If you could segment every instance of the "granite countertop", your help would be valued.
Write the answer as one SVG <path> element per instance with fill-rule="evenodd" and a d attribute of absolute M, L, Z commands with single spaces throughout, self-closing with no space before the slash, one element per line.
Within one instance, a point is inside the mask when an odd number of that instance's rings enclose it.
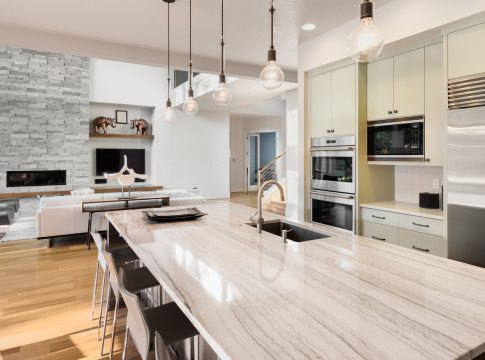
<path fill-rule="evenodd" d="M 429 218 L 440 220 L 443 220 L 443 211 L 440 209 L 433 209 L 421 208 L 418 204 L 406 202 L 397 201 L 391 200 L 393 201 L 388 201 L 369 203 L 365 203 L 360 205 L 361 207 L 366 208 L 381 210 L 411 215 Z"/>
<path fill-rule="evenodd" d="M 306 224 L 316 230 L 321 230 L 333 236 L 308 242 L 282 244 L 280 237 L 267 233 L 258 234 L 255 229 L 245 224 L 254 209 L 226 201 L 196 206 L 208 215 L 196 221 L 175 223 L 150 223 L 139 209 L 107 213 L 108 218 L 194 325 L 222 359 L 246 360 L 267 359 L 470 359 L 485 351 L 485 269 L 344 233 L 333 232 L 325 226 Z M 280 217 L 265 213 L 265 219 Z"/>

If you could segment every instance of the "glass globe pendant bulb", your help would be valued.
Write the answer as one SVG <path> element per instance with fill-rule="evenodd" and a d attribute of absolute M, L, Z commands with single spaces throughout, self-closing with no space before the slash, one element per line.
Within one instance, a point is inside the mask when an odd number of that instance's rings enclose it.
<path fill-rule="evenodd" d="M 164 116 L 165 120 L 170 121 L 172 121 L 174 119 L 175 115 L 175 113 L 172 107 L 166 107 Z"/>
<path fill-rule="evenodd" d="M 193 97 L 189 96 L 186 100 L 183 105 L 183 111 L 187 114 L 192 116 L 196 114 L 198 111 L 198 104 Z"/>
<path fill-rule="evenodd" d="M 384 40 L 382 33 L 373 23 L 373 18 L 366 18 L 361 20 L 360 26 L 351 33 L 348 39 L 348 50 L 352 59 L 358 62 L 368 62 L 378 57 L 383 50 Z"/>
<path fill-rule="evenodd" d="M 216 104 L 222 106 L 228 105 L 230 103 L 232 99 L 232 95 L 230 90 L 224 82 L 220 82 L 218 88 L 214 90 L 213 95 L 213 99 Z"/>
<path fill-rule="evenodd" d="M 281 86 L 284 81 L 284 73 L 280 67 L 276 63 L 276 61 L 269 61 L 267 66 L 262 70 L 259 77 L 264 87 L 269 90 L 275 89 Z"/>

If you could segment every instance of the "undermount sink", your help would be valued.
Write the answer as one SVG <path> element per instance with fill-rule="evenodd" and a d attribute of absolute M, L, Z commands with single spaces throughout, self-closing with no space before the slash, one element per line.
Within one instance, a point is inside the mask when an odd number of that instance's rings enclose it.
<path fill-rule="evenodd" d="M 330 237 L 322 233 L 311 230 L 285 221 L 279 220 L 273 220 L 271 221 L 266 221 L 262 226 L 262 230 L 269 233 L 279 236 L 283 236 L 283 230 L 287 230 L 287 239 L 297 242 L 301 242 L 319 239 Z M 253 223 L 247 224 L 255 228 L 258 227 Z"/>

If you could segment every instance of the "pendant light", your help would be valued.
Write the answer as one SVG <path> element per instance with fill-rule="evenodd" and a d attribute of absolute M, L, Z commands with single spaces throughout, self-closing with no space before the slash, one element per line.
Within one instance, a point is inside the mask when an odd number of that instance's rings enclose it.
<path fill-rule="evenodd" d="M 275 9 L 273 6 L 273 0 L 271 0 L 270 15 L 271 13 L 271 41 L 270 48 L 268 51 L 268 65 L 261 71 L 260 75 L 260 79 L 262 82 L 264 87 L 269 90 L 275 89 L 281 86 L 284 80 L 284 74 L 282 70 L 276 63 L 276 51 L 274 47 L 274 17 Z"/>
<path fill-rule="evenodd" d="M 190 0 L 189 3 L 189 86 L 186 99 L 183 105 L 183 111 L 187 114 L 193 116 L 198 112 L 198 105 L 194 98 L 194 93 L 192 87 L 192 0 Z"/>
<path fill-rule="evenodd" d="M 381 32 L 373 23 L 374 3 L 370 0 L 364 0 L 360 5 L 360 26 L 352 32 L 348 39 L 348 48 L 351 58 L 358 62 L 368 62 L 378 57 L 382 51 L 384 43 L 384 39 Z"/>
<path fill-rule="evenodd" d="M 225 44 L 224 39 L 224 0 L 221 0 L 221 44 L 220 42 L 221 48 L 221 58 L 219 80 L 219 86 L 213 93 L 213 99 L 216 104 L 222 106 L 228 105 L 232 99 L 232 95 L 230 89 L 226 86 L 225 68 L 224 70 L 225 64 L 225 55 L 224 48 Z"/>
<path fill-rule="evenodd" d="M 170 121 L 174 119 L 175 115 L 174 111 L 171 104 L 170 95 L 170 87 L 171 83 L 170 74 L 170 3 L 176 2 L 174 0 L 162 0 L 167 3 L 167 98 L 165 112 L 164 116 L 165 120 Z"/>

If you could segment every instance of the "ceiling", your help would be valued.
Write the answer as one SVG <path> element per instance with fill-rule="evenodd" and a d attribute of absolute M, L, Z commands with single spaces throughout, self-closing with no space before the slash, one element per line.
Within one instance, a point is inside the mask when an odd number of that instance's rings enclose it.
<path fill-rule="evenodd" d="M 153 49 L 167 49 L 166 17 L 167 5 L 161 0 L 22 0 L 2 0 L 2 10 L 0 14 L 0 24 L 9 25 L 98 40 Z M 276 10 L 275 29 L 276 27 L 275 44 L 278 51 L 278 61 L 286 69 L 297 69 L 297 43 L 329 30 L 358 16 L 358 5 L 362 0 L 273 0 Z M 251 64 L 261 64 L 265 62 L 269 39 L 268 0 L 225 0 L 225 28 L 226 54 L 228 60 Z M 214 58 L 219 57 L 220 25 L 220 1 L 210 0 L 193 0 L 193 54 Z M 171 5 L 172 23 L 172 37 L 171 46 L 174 51 L 184 53 L 188 51 L 188 8 L 189 0 L 177 0 Z M 300 29 L 301 25 L 308 22 L 316 23 L 317 28 L 309 33 Z M 393 0 L 376 0 L 377 7 Z"/>

